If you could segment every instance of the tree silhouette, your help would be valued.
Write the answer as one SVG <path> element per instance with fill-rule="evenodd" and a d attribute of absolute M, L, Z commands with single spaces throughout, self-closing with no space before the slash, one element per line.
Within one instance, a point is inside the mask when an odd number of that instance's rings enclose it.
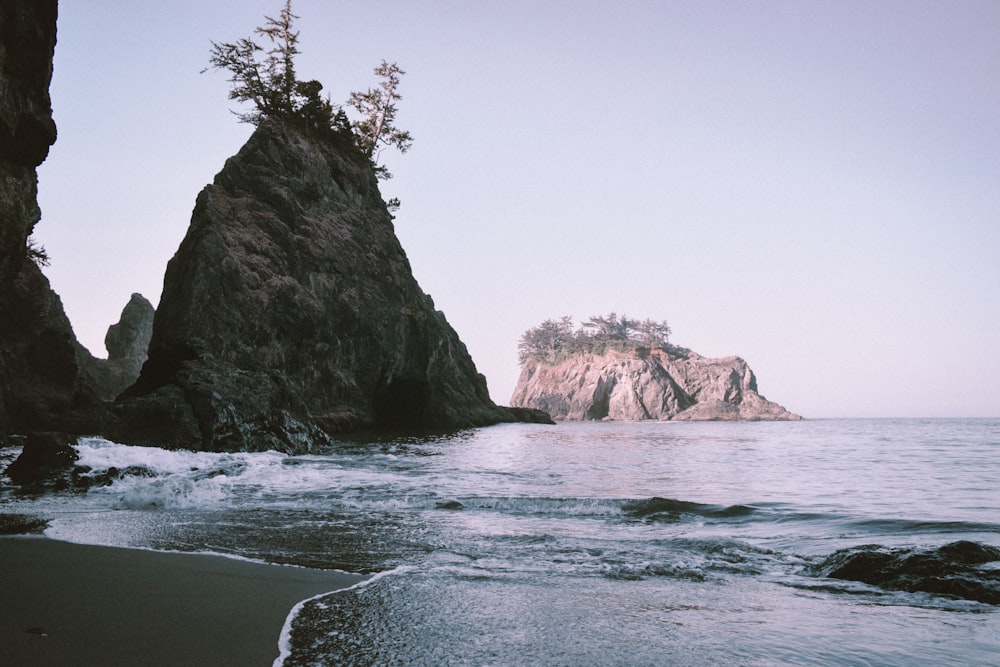
<path fill-rule="evenodd" d="M 324 121 L 328 127 L 333 119 L 333 105 L 319 96 L 322 86 L 318 81 L 300 82 L 295 75 L 295 58 L 298 54 L 299 33 L 293 29 L 294 21 L 300 17 L 293 14 L 291 0 L 287 0 L 277 18 L 265 17 L 265 25 L 255 29 L 254 33 L 267 38 L 269 49 L 251 37 L 241 38 L 234 42 L 213 42 L 207 70 L 227 70 L 230 74 L 231 89 L 228 98 L 253 105 L 251 110 L 234 112 L 241 121 L 257 125 L 264 117 L 300 115 L 315 122 Z"/>
<path fill-rule="evenodd" d="M 356 109 L 361 117 L 352 124 L 359 145 L 371 161 L 379 178 L 388 180 L 391 176 L 386 167 L 378 165 L 378 156 L 385 147 L 394 146 L 403 154 L 411 147 L 413 139 L 408 131 L 402 131 L 395 127 L 396 103 L 401 97 L 397 90 L 401 76 L 406 73 L 396 64 L 382 60 L 381 64 L 373 70 L 382 80 L 376 88 L 370 88 L 365 92 L 352 92 L 347 103 Z"/>
<path fill-rule="evenodd" d="M 27 258 L 36 264 L 39 268 L 44 267 L 49 265 L 50 261 L 49 257 L 45 248 L 32 237 L 30 235 L 26 241 L 25 251 Z"/>
<path fill-rule="evenodd" d="M 406 73 L 396 64 L 383 61 L 374 71 L 381 79 L 377 87 L 364 92 L 352 92 L 348 103 L 358 111 L 360 118 L 351 123 L 341 108 L 320 96 L 323 85 L 316 80 L 300 81 L 296 78 L 295 59 L 298 54 L 299 33 L 294 28 L 294 23 L 299 17 L 292 13 L 292 0 L 286 0 L 277 18 L 265 16 L 264 25 L 255 29 L 254 34 L 267 39 L 264 44 L 253 36 L 239 39 L 234 42 L 213 42 L 207 70 L 225 70 L 229 72 L 232 86 L 228 98 L 252 105 L 248 111 L 233 111 L 241 121 L 257 125 L 266 117 L 283 117 L 294 118 L 311 128 L 352 142 L 357 145 L 368 159 L 379 179 L 392 178 L 387 168 L 378 164 L 379 153 L 386 147 L 394 146 L 402 153 L 408 152 L 413 140 L 409 132 L 398 129 L 395 125 L 400 77 Z M 399 207 L 399 200 L 394 198 L 387 201 L 388 210 L 393 211 Z"/>

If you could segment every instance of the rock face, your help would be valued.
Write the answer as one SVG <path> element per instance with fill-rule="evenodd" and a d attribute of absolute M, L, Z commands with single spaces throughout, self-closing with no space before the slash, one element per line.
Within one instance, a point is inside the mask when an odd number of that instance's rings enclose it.
<path fill-rule="evenodd" d="M 0 4 L 0 216 L 0 276 L 7 280 L 20 271 L 27 237 L 40 217 L 37 201 L 37 180 L 35 168 L 43 162 L 56 138 L 56 131 L 48 89 L 52 73 L 52 59 L 56 37 L 57 0 L 3 0 Z"/>
<path fill-rule="evenodd" d="M 639 349 L 628 351 L 610 350 L 602 354 L 582 354 L 558 363 L 546 363 L 531 358 L 525 362 L 510 405 L 544 410 L 557 420 L 797 420 L 802 418 L 759 395 L 755 376 L 745 361 L 737 356 L 711 360 L 688 350 Z"/>
<path fill-rule="evenodd" d="M 12 280 L 4 281 L 0 289 L 0 434 L 38 430 L 50 430 L 60 414 L 94 403 L 96 398 L 87 371 L 94 358 L 77 341 L 58 297 L 50 288 L 48 281 L 30 260 L 26 260 L 20 271 Z"/>
<path fill-rule="evenodd" d="M 138 379 L 143 364 L 147 358 L 155 311 L 151 303 L 140 294 L 134 292 L 124 308 L 118 322 L 110 326 L 105 338 L 105 344 L 108 354 L 108 359 L 94 359 L 85 365 L 89 381 L 98 399 L 111 402 Z"/>
<path fill-rule="evenodd" d="M 261 450 L 303 451 L 326 441 L 326 434 L 355 429 L 448 429 L 543 417 L 533 412 L 514 413 L 491 402 L 484 377 L 478 373 L 463 343 L 415 282 L 368 160 L 343 136 L 309 130 L 291 120 L 267 119 L 198 197 L 187 234 L 167 268 L 163 294 L 155 315 L 148 359 L 139 378 L 114 408 L 122 424 L 112 436 L 129 443 L 214 450 Z"/>
<path fill-rule="evenodd" d="M 60 301 L 37 266 L 26 256 L 26 242 L 41 214 L 37 202 L 37 166 L 43 162 L 56 138 L 48 89 L 52 73 L 52 60 L 56 37 L 57 0 L 1 0 L 0 5 L 0 436 L 10 432 L 49 428 L 54 415 L 93 401 L 81 367 L 90 356 L 77 342 Z"/>
<path fill-rule="evenodd" d="M 138 377 L 139 372 L 148 355 L 148 348 L 152 333 L 152 327 L 155 311 L 151 303 L 140 294 L 134 292 L 123 310 L 118 323 L 111 325 L 105 337 L 105 343 L 109 360 L 121 362 L 124 368 Z"/>
<path fill-rule="evenodd" d="M 107 336 L 108 360 L 96 360 L 77 341 L 58 297 L 26 251 L 27 240 L 39 218 L 36 171 L 57 136 L 48 92 L 56 34 L 57 0 L 0 0 L 0 435 L 38 431 L 101 433 L 124 441 L 180 447 L 301 451 L 325 440 L 327 433 L 360 428 L 444 429 L 511 421 L 552 421 L 534 410 L 502 408 L 494 405 L 462 342 L 414 281 L 369 164 L 350 141 L 273 121 L 265 123 L 198 198 L 189 233 L 167 271 L 161 309 L 153 321 L 151 305 L 136 294 Z M 141 366 L 143 373 L 119 403 L 105 405 L 136 378 Z"/>

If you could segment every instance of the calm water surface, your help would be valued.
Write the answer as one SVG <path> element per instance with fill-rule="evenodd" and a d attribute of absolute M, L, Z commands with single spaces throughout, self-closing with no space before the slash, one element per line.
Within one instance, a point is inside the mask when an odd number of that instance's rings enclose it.
<path fill-rule="evenodd" d="M 497 426 L 438 438 L 340 444 L 324 456 L 289 457 L 279 454 L 204 454 L 126 447 L 93 438 L 80 444 L 81 462 L 98 474 L 114 467 L 127 473 L 112 484 L 85 493 L 24 498 L 7 489 L 0 498 L 0 511 L 32 513 L 52 519 L 49 536 L 69 541 L 187 551 L 208 551 L 290 564 L 388 574 L 370 585 L 312 600 L 294 619 L 288 665 L 990 665 L 1000 656 L 1000 607 L 967 600 L 890 590 L 817 576 L 815 566 L 838 549 L 868 544 L 890 547 L 935 547 L 964 539 L 1000 548 L 1000 420 L 820 420 L 794 423 L 605 423 Z"/>

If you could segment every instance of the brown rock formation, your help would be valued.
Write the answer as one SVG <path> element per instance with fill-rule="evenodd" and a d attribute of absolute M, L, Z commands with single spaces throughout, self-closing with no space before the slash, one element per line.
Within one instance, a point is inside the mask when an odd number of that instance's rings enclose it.
<path fill-rule="evenodd" d="M 640 349 L 627 351 L 609 350 L 602 354 L 581 354 L 556 363 L 526 359 L 510 405 L 544 410 L 557 420 L 794 420 L 802 419 L 758 394 L 756 378 L 746 362 L 738 357 L 710 359 L 686 350 Z"/>

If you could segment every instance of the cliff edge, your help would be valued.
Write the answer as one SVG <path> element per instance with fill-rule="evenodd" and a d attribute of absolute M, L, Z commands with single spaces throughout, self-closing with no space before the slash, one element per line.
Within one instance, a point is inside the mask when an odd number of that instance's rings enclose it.
<path fill-rule="evenodd" d="M 123 442 L 195 449 L 305 451 L 328 442 L 327 434 L 365 429 L 444 430 L 543 417 L 534 413 L 497 407 L 489 398 L 485 378 L 477 372 L 464 344 L 414 279 L 369 161 L 344 134 L 311 128 L 293 118 L 267 118 L 197 199 L 188 232 L 166 270 L 163 293 L 154 318 L 148 358 L 139 378 L 114 407 L 120 423 L 108 435 Z"/>
<path fill-rule="evenodd" d="M 586 353 L 551 362 L 532 358 L 525 359 L 510 405 L 544 410 L 557 420 L 617 420 L 626 421 L 649 420 L 798 420 L 802 418 L 758 394 L 756 377 L 745 361 L 737 356 L 711 360 L 684 349 L 639 348 L 628 350 L 608 350 L 595 354 Z"/>
<path fill-rule="evenodd" d="M 0 1 L 0 437 L 8 433 L 50 428 L 54 415 L 90 403 L 94 397 L 86 384 L 82 367 L 91 357 L 77 342 L 60 300 L 28 252 L 28 240 L 41 215 L 37 202 L 37 168 L 45 159 L 56 137 L 49 92 L 56 35 L 57 0 L 12 1 Z"/>

